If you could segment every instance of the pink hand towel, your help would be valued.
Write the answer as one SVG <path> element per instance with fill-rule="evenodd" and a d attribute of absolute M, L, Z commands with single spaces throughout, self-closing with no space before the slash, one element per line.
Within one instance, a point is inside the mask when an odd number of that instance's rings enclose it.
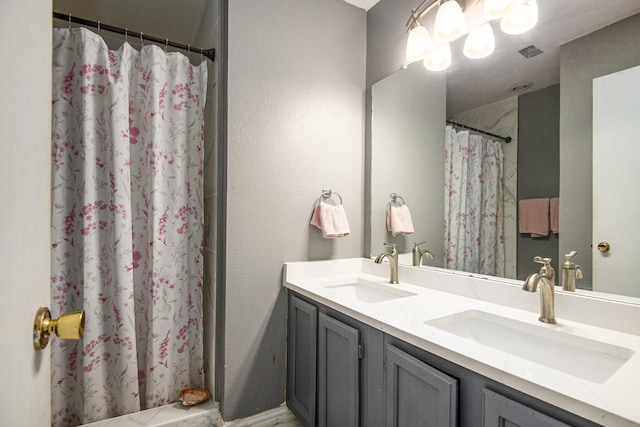
<path fill-rule="evenodd" d="M 538 198 L 534 199 L 525 199 L 519 201 L 519 233 L 531 234 L 531 237 L 546 237 L 549 233 L 549 198 Z"/>
<path fill-rule="evenodd" d="M 407 205 L 404 204 L 398 207 L 392 206 L 387 209 L 387 227 L 388 231 L 391 231 L 394 237 L 398 234 L 407 235 L 413 233 L 414 229 L 410 211 Z"/>
<path fill-rule="evenodd" d="M 337 237 L 343 237 L 350 234 L 350 230 L 346 213 L 343 205 L 331 205 L 319 200 L 316 204 L 310 223 L 322 231 L 323 237 L 329 239 Z"/>
<path fill-rule="evenodd" d="M 550 198 L 550 226 L 553 233 L 558 234 L 559 232 L 559 198 Z"/>

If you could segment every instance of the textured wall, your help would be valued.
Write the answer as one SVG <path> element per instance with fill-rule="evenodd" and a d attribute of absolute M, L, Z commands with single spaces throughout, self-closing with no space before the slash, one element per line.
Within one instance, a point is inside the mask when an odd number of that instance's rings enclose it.
<path fill-rule="evenodd" d="M 576 284 L 580 287 L 591 287 L 592 251 L 592 79 L 640 64 L 640 13 L 567 44 L 561 47 L 560 92 L 560 165 L 562 173 L 560 177 L 560 235 L 559 252 L 564 255 L 572 250 L 579 251 L 574 261 L 584 267 L 585 277 Z"/>
<path fill-rule="evenodd" d="M 374 83 L 379 81 L 399 70 L 405 64 L 405 53 L 407 32 L 405 25 L 412 9 L 419 3 L 412 0 L 382 0 L 367 12 L 367 55 L 366 59 L 367 67 L 367 87 L 371 87 Z M 424 24 L 429 21 L 425 18 Z"/>
<path fill-rule="evenodd" d="M 363 181 L 366 15 L 364 11 L 337 0 L 275 0 L 267 2 L 256 0 L 234 0 L 228 2 L 228 145 L 227 184 L 224 378 L 223 416 L 227 421 L 275 407 L 284 402 L 286 321 L 286 301 L 281 281 L 283 263 L 287 261 L 357 257 L 363 255 Z M 353 234 L 338 240 L 324 240 L 318 230 L 308 225 L 312 209 L 323 188 L 331 188 L 341 194 Z"/>

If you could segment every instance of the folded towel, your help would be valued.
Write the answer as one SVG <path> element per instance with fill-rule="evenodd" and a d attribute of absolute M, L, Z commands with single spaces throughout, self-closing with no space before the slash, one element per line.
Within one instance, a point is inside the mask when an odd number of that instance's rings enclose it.
<path fill-rule="evenodd" d="M 328 239 L 338 237 L 343 237 L 350 234 L 350 230 L 345 210 L 342 204 L 334 206 L 320 200 L 316 203 L 310 223 L 322 231 L 323 237 Z"/>
<path fill-rule="evenodd" d="M 398 234 L 407 235 L 413 233 L 414 229 L 410 211 L 407 205 L 405 204 L 398 207 L 389 206 L 387 210 L 387 229 L 392 232 L 394 237 Z"/>
<path fill-rule="evenodd" d="M 550 198 L 550 228 L 553 233 L 558 234 L 559 232 L 559 198 Z"/>
<path fill-rule="evenodd" d="M 525 199 L 519 201 L 519 232 L 522 233 L 531 234 L 531 237 L 546 237 L 549 233 L 550 228 L 549 225 L 549 198 L 538 198 L 534 199 Z"/>

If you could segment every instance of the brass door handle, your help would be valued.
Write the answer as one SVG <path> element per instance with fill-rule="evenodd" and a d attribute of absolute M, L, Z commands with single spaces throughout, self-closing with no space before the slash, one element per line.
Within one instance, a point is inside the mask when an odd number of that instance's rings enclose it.
<path fill-rule="evenodd" d="M 605 253 L 609 251 L 610 249 L 610 244 L 607 242 L 600 242 L 597 246 L 598 251 L 602 253 Z"/>
<path fill-rule="evenodd" d="M 55 334 L 58 338 L 65 339 L 73 339 L 77 340 L 82 338 L 84 330 L 85 316 L 83 310 L 60 315 L 59 319 L 51 319 L 51 314 L 48 307 L 40 307 L 37 312 L 34 320 L 33 331 L 33 342 L 35 350 L 43 350 L 48 344 L 50 335 Z"/>

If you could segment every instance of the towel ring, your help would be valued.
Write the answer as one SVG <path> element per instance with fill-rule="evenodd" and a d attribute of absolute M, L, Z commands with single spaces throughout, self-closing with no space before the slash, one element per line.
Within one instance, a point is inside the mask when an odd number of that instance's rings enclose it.
<path fill-rule="evenodd" d="M 402 205 L 406 204 L 402 196 L 399 195 L 395 193 L 391 193 L 390 196 L 390 204 L 395 203 L 397 203 L 397 199 L 400 199 L 402 203 L 401 205 Z"/>
<path fill-rule="evenodd" d="M 330 189 L 323 189 L 321 195 L 321 199 L 328 199 L 332 198 L 333 195 L 336 195 L 338 198 L 341 205 L 343 204 L 343 202 L 342 197 L 338 193 L 333 191 Z"/>

